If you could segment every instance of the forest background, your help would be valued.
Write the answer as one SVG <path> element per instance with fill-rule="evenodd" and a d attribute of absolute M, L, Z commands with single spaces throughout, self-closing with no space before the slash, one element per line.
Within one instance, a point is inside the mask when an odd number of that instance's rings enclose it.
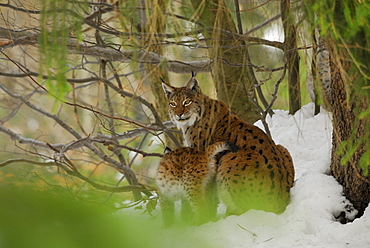
<path fill-rule="evenodd" d="M 251 123 L 273 114 L 273 109 L 288 109 L 292 115 L 309 101 L 314 101 L 318 113 L 320 104 L 333 114 L 333 145 L 331 171 L 333 176 L 343 185 L 345 193 L 362 215 L 370 200 L 369 179 L 369 110 L 368 106 L 369 78 L 369 4 L 364 1 L 290 1 L 194 0 L 172 1 L 167 0 L 139 1 L 64 1 L 51 0 L 17 1 L 0 1 L 0 93 L 0 155 L 0 180 L 4 187 L 46 190 L 52 194 L 65 194 L 112 209 L 119 209 L 144 201 L 149 212 L 157 203 L 154 180 L 156 167 L 165 146 L 181 146 L 181 136 L 169 120 L 166 103 L 161 86 L 161 80 L 180 87 L 187 82 L 192 72 L 196 73 L 205 94 L 224 101 L 243 119 Z"/>

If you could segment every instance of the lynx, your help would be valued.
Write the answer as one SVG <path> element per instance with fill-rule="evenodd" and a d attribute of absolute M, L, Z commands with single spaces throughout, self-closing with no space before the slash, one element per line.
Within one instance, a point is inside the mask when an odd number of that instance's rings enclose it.
<path fill-rule="evenodd" d="M 290 189 L 293 185 L 293 174 L 292 167 L 285 166 L 291 164 L 291 158 L 287 150 L 283 147 L 278 145 L 280 150 L 285 150 L 283 158 L 265 156 L 261 150 L 257 151 L 252 149 L 241 150 L 236 152 L 228 153 L 221 157 L 216 174 L 217 189 L 220 199 L 227 207 L 226 215 L 239 215 L 251 209 L 263 210 L 269 212 L 280 213 L 284 211 L 290 199 Z"/>
<path fill-rule="evenodd" d="M 196 148 L 202 151 L 207 147 L 217 142 L 227 142 L 235 144 L 239 148 L 238 152 L 229 153 L 222 157 L 217 165 L 216 174 L 217 192 L 227 207 L 227 214 L 239 214 L 252 208 L 275 212 L 283 212 L 289 200 L 289 192 L 294 180 L 294 169 L 292 159 L 288 151 L 282 145 L 276 145 L 272 139 L 256 126 L 247 123 L 234 114 L 223 101 L 212 99 L 202 93 L 197 80 L 194 75 L 184 87 L 173 87 L 163 82 L 162 86 L 168 100 L 168 106 L 171 119 L 182 131 L 186 146 Z"/>
<path fill-rule="evenodd" d="M 182 202 L 182 216 L 189 219 L 189 211 L 194 213 L 192 224 L 199 225 L 209 220 L 216 215 L 216 203 L 214 191 L 214 181 L 216 170 L 216 165 L 219 155 L 226 151 L 233 151 L 233 147 L 225 142 L 219 142 L 208 147 L 205 151 L 201 151 L 195 148 L 187 147 L 182 147 L 172 151 L 167 147 L 164 156 L 160 162 L 158 167 L 156 180 L 160 199 L 160 205 L 165 226 L 170 226 L 175 219 L 174 202 L 178 200 Z M 189 210 L 189 204 L 191 209 Z"/>

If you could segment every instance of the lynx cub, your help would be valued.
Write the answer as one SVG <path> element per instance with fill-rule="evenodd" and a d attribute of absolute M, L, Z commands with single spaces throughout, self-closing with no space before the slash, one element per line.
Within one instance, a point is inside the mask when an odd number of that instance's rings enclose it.
<path fill-rule="evenodd" d="M 174 202 L 178 200 L 182 200 L 182 213 L 183 217 L 189 218 L 189 211 L 194 212 L 194 217 L 193 224 L 198 225 L 207 221 L 216 214 L 216 206 L 214 188 L 214 181 L 216 169 L 215 165 L 217 162 L 217 155 L 227 150 L 231 150 L 234 148 L 229 146 L 226 142 L 219 142 L 210 146 L 204 151 L 200 151 L 196 148 L 184 147 L 172 151 L 166 147 L 165 154 L 158 167 L 156 180 L 160 199 L 160 205 L 165 226 L 170 226 L 175 218 L 174 211 Z M 192 209 L 187 209 L 189 204 Z"/>
<path fill-rule="evenodd" d="M 289 200 L 289 193 L 294 181 L 294 167 L 289 153 L 284 147 L 275 144 L 273 140 L 257 127 L 247 123 L 234 114 L 222 101 L 211 99 L 202 92 L 194 75 L 184 87 L 173 87 L 165 83 L 161 84 L 168 99 L 168 106 L 171 119 L 182 131 L 186 146 L 203 150 L 207 147 L 217 142 L 229 142 L 234 144 L 240 149 L 236 152 L 229 153 L 222 157 L 217 165 L 216 180 L 218 194 L 227 207 L 228 214 L 239 214 L 252 208 L 275 212 L 283 212 Z"/>

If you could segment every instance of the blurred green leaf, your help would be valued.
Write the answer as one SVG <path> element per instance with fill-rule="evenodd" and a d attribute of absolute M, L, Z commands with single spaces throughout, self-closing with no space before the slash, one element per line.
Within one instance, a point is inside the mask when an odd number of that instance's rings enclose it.
<path fill-rule="evenodd" d="M 61 0 L 42 0 L 41 23 L 41 31 L 39 37 L 40 50 L 41 54 L 40 74 L 46 74 L 48 78 L 45 83 L 45 85 L 51 95 L 56 98 L 63 100 L 66 94 L 71 91 L 71 88 L 67 81 L 68 65 L 68 42 L 71 36 L 78 41 L 82 41 L 82 17 L 78 14 L 87 7 L 87 1 L 85 0 L 77 2 L 73 2 Z"/>
<path fill-rule="evenodd" d="M 96 205 L 78 200 L 64 191 L 63 192 L 50 190 L 44 191 L 28 187 L 3 187 L 0 190 L 0 247 L 17 248 L 21 247 L 34 248 L 79 248 L 104 247 L 141 248 L 172 247 L 177 243 L 187 244 L 191 247 L 210 247 L 205 244 L 194 244 L 193 240 L 189 240 L 186 232 L 195 227 L 176 226 L 170 229 L 161 229 L 161 221 L 155 220 L 147 214 L 143 215 L 134 210 L 126 210 L 126 214 L 112 214 L 100 205 Z"/>

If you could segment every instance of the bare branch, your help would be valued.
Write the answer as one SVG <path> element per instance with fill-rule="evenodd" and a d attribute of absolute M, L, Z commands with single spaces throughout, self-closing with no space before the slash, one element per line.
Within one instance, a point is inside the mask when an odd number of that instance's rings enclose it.
<path fill-rule="evenodd" d="M 24 144 L 29 144 L 37 146 L 43 148 L 48 148 L 48 146 L 46 144 L 46 142 L 39 141 L 31 138 L 27 138 L 19 134 L 18 134 L 7 128 L 2 125 L 0 125 L 0 132 L 1 132 L 7 135 L 13 140 L 17 140 L 19 143 Z M 56 147 L 61 148 L 66 144 L 55 144 L 52 146 Z"/>
<path fill-rule="evenodd" d="M 113 140 L 111 135 L 97 134 L 99 135 L 79 139 L 66 144 L 65 143 L 51 144 L 52 147 L 62 150 L 64 152 L 71 150 L 79 149 L 85 146 L 85 144 L 91 140 L 101 143 L 107 142 L 111 142 Z M 27 138 L 7 128 L 0 124 L 0 132 L 1 132 L 7 135 L 13 140 L 17 140 L 21 144 L 27 144 L 35 146 L 42 148 L 50 149 L 46 142 L 30 138 Z M 147 128 L 140 128 L 132 130 L 116 135 L 118 140 L 125 140 L 134 138 L 149 132 Z M 166 129 L 162 129 L 156 125 L 149 125 L 148 127 L 155 129 L 159 132 L 170 132 L 169 128 L 173 128 L 176 125 L 169 121 L 163 123 Z"/>
<path fill-rule="evenodd" d="M 115 193 L 126 192 L 130 191 L 134 192 L 139 191 L 149 191 L 144 186 L 140 185 L 131 185 L 115 187 L 111 187 L 99 184 L 78 172 L 79 171 L 67 171 L 68 174 L 79 178 L 88 183 L 97 189 Z"/>
<path fill-rule="evenodd" d="M 36 33 L 28 31 L 30 29 L 24 30 L 18 30 L 6 29 L 2 27 L 0 27 L 0 37 L 3 38 L 11 40 L 14 40 L 19 39 L 23 37 L 31 37 L 35 35 L 36 35 Z"/>
<path fill-rule="evenodd" d="M 216 58 L 225 62 L 228 66 L 233 67 L 251 67 L 257 70 L 255 71 L 258 72 L 272 72 L 279 71 L 284 69 L 284 67 L 271 68 L 266 68 L 263 66 L 258 66 L 251 63 L 247 64 L 243 63 L 231 63 L 226 59 L 222 57 L 220 57 Z"/>
<path fill-rule="evenodd" d="M 15 163 L 25 163 L 37 165 L 44 166 L 54 166 L 57 164 L 53 161 L 45 162 L 41 162 L 28 159 L 19 158 L 17 159 L 10 159 L 3 162 L 0 162 L 0 168 Z"/>
<path fill-rule="evenodd" d="M 273 97 L 269 105 L 266 109 L 264 113 L 266 113 L 270 110 L 271 110 L 273 105 L 275 102 L 277 98 L 279 87 L 281 83 L 284 79 L 286 74 L 287 68 L 287 64 L 285 64 L 284 67 L 283 72 L 281 76 L 277 82 L 275 84 L 274 93 L 272 95 Z"/>
<path fill-rule="evenodd" d="M 42 11 L 28 9 L 22 8 L 17 7 L 12 5 L 8 2 L 7 4 L 1 3 L 0 2 L 0 7 L 9 8 L 14 10 L 18 12 L 23 12 L 33 14 L 40 14 L 41 12 Z"/>
<path fill-rule="evenodd" d="M 75 138 L 80 139 L 81 137 L 75 130 L 66 123 L 59 118 L 59 117 L 44 110 L 39 107 L 36 106 L 29 101 L 24 97 L 18 94 L 16 94 L 7 89 L 4 85 L 0 83 L 0 88 L 10 96 L 16 99 L 18 99 L 20 100 L 26 105 L 32 109 L 40 113 L 41 114 L 50 118 L 57 122 L 58 124 L 75 137 Z"/>
<path fill-rule="evenodd" d="M 102 143 L 105 146 L 113 146 L 119 148 L 124 149 L 135 152 L 140 154 L 144 157 L 151 156 L 159 157 L 163 157 L 163 154 L 159 153 L 148 153 L 143 151 L 139 149 L 133 148 L 125 145 L 121 145 L 115 142 L 115 141 L 104 140 L 92 139 L 88 139 L 92 142 Z M 107 148 L 110 150 L 112 150 L 112 148 L 110 147 Z"/>
<path fill-rule="evenodd" d="M 41 162 L 28 159 L 24 159 L 20 158 L 22 159 L 10 159 L 3 162 L 0 162 L 0 168 L 3 167 L 7 166 L 14 163 L 25 163 L 32 164 L 40 166 L 56 166 L 61 168 L 67 173 L 72 176 L 78 177 L 80 179 L 88 183 L 97 189 L 115 193 L 125 192 L 132 191 L 148 191 L 146 190 L 148 189 L 141 185 L 131 185 L 116 187 L 104 186 L 106 185 L 99 184 L 87 177 L 83 175 L 77 170 L 69 170 L 64 166 L 60 166 L 61 164 L 54 161 L 45 162 Z"/>
<path fill-rule="evenodd" d="M 88 142 L 84 142 L 84 146 L 90 149 L 92 152 L 105 161 L 109 163 L 108 164 L 124 174 L 131 185 L 137 185 L 138 183 L 134 173 L 130 168 L 113 159 L 109 157 L 101 151 Z M 7 94 L 14 98 L 21 100 L 25 104 L 32 109 L 54 120 L 63 128 L 73 135 L 76 139 L 82 139 L 82 137 L 72 128 L 58 117 L 36 106 L 30 102 L 22 96 L 11 92 L 4 86 L 0 83 L 0 88 L 4 90 Z M 10 130 L 0 125 L 0 130 L 5 132 L 5 134 L 12 135 L 12 138 L 22 138 Z M 50 148 L 50 144 L 44 142 L 40 145 Z M 37 143 L 32 143 L 35 144 Z"/>
<path fill-rule="evenodd" d="M 239 34 L 243 34 L 243 30 L 242 25 L 240 13 L 239 2 L 239 0 L 234 0 L 234 3 L 236 15 L 237 22 Z"/>
<path fill-rule="evenodd" d="M 165 66 L 166 70 L 178 73 L 205 72 L 211 71 L 213 60 L 203 60 L 183 62 L 176 60 L 170 60 L 155 53 L 147 51 L 143 49 L 137 50 L 116 50 L 109 47 L 104 47 L 90 46 L 78 43 L 76 40 L 71 39 L 67 42 L 67 46 L 70 52 L 82 55 L 92 56 L 94 57 L 111 61 L 119 61 L 125 63 L 129 63 L 134 61 L 140 63 L 145 63 L 161 65 Z M 8 42 L 1 44 L 0 42 L 0 48 L 12 47 L 18 45 L 38 45 L 37 35 L 33 34 L 18 39 L 14 39 L 4 30 L 0 34 L 0 38 L 13 39 Z M 222 31 L 226 39 L 227 37 L 235 39 L 236 38 L 242 40 L 275 47 L 283 50 L 283 43 L 275 41 L 269 41 L 264 39 L 231 33 L 226 31 Z"/>
<path fill-rule="evenodd" d="M 136 167 L 139 162 L 141 168 L 146 168 L 151 159 L 139 160 L 137 156 L 161 158 L 162 154 L 145 150 L 149 137 L 162 139 L 162 135 L 169 136 L 174 142 L 171 146 L 180 146 L 173 129 L 175 125 L 171 122 L 163 122 L 158 113 L 160 106 L 154 107 L 150 82 L 141 73 L 147 65 L 151 65 L 146 75 L 157 75 L 153 72 L 158 69 L 176 73 L 212 72 L 216 63 L 231 67 L 243 67 L 252 72 L 268 72 L 270 76 L 286 67 L 278 65 L 274 68 L 267 68 L 263 65 L 252 64 L 248 58 L 235 59 L 225 58 L 221 54 L 209 56 L 207 52 L 215 48 L 205 33 L 216 32 L 222 34 L 217 37 L 225 41 L 222 49 L 246 49 L 250 46 L 269 46 L 283 50 L 284 43 L 248 36 L 253 32 L 278 19 L 278 16 L 273 16 L 249 30 L 243 30 L 240 12 L 239 0 L 234 0 L 236 17 L 238 28 L 233 32 L 203 25 L 196 14 L 189 17 L 179 15 L 178 9 L 162 9 L 154 15 L 165 15 L 169 18 L 162 23 L 166 28 L 157 31 L 147 28 L 137 28 L 141 24 L 132 16 L 126 16 L 126 10 L 137 16 L 137 9 L 149 13 L 155 13 L 150 2 L 144 6 L 122 4 L 120 1 L 100 1 L 84 2 L 91 8 L 80 8 L 81 3 L 77 1 L 68 1 L 68 5 L 76 8 L 49 10 L 45 7 L 42 12 L 39 5 L 22 1 L 3 1 L 0 6 L 5 11 L 1 17 L 4 24 L 0 29 L 0 71 L 0 77 L 5 79 L 0 85 L 0 92 L 4 92 L 0 107 L 4 109 L 0 122 L 0 131 L 14 147 L 14 154 L 21 149 L 25 155 L 20 158 L 0 162 L 0 168 L 17 163 L 26 163 L 41 166 L 55 166 L 72 177 L 76 177 L 98 189 L 114 193 L 130 191 L 134 193 L 134 198 L 142 193 L 148 194 L 148 187 L 140 185 L 134 171 L 139 171 Z M 40 30 L 54 30 L 62 26 L 68 38 L 59 43 L 67 47 L 66 79 L 73 89 L 72 93 L 65 91 L 61 92 L 68 100 L 61 101 L 57 113 L 51 111 L 48 104 L 53 85 L 59 86 L 57 70 L 49 62 L 44 76 L 36 70 L 40 67 L 39 53 L 45 48 L 39 42 Z M 130 185 L 121 187 L 109 187 L 87 175 L 78 166 L 77 161 L 89 169 L 102 165 L 108 166 L 121 173 Z M 53 24 L 52 18 L 59 18 L 62 12 L 66 17 L 61 26 Z M 122 105 L 119 95 L 129 98 L 130 106 Z M 119 123 L 128 123 L 131 129 L 123 133 Z M 42 119 L 52 120 L 54 134 L 48 130 L 50 122 L 39 121 Z M 164 55 L 158 50 L 165 45 L 171 53 Z M 57 43 L 62 37 L 57 35 L 48 37 Z M 266 105 L 264 115 L 271 107 L 276 98 Z M 75 30 L 82 30 L 82 40 L 74 36 L 81 34 Z M 33 153 L 37 158 L 23 159 Z M 128 151 L 135 152 L 135 156 L 128 156 Z M 197 57 L 190 57 L 194 55 L 189 49 L 194 49 Z M 18 123 L 25 118 L 29 118 L 26 123 Z M 91 121 L 91 113 L 94 113 L 96 119 Z M 137 114 L 131 109 L 141 108 Z M 255 9 L 271 1 L 267 0 Z M 60 59 L 56 56 L 51 55 L 51 59 Z M 184 47 L 187 52 L 182 56 L 182 52 Z M 100 133 L 101 128 L 106 130 L 104 134 Z M 168 26 L 167 20 L 175 24 Z M 296 49 L 310 49 L 308 46 Z M 161 90 L 160 85 L 153 88 Z M 122 116 L 117 113 L 126 112 Z"/>
<path fill-rule="evenodd" d="M 99 111 L 95 110 L 91 107 L 81 106 L 83 105 L 73 103 L 65 102 L 67 105 L 74 106 L 88 110 L 99 115 L 104 116 L 111 119 L 120 120 L 128 123 L 133 124 L 137 126 L 145 128 L 148 130 L 156 131 L 153 129 L 142 124 L 136 122 L 132 120 L 130 120 L 126 118 L 111 116 L 103 113 Z"/>
<path fill-rule="evenodd" d="M 28 73 L 20 66 L 19 65 L 19 64 L 14 61 L 7 55 L 1 50 L 0 51 L 9 61 L 10 61 L 14 64 L 22 71 L 26 74 Z M 31 76 L 30 78 L 34 83 L 45 91 L 47 92 L 46 88 L 45 88 L 41 85 L 34 79 Z"/>
<path fill-rule="evenodd" d="M 250 28 L 247 32 L 247 35 L 249 35 L 249 34 L 258 30 L 269 24 L 273 21 L 278 20 L 280 18 L 281 14 L 278 14 L 274 16 L 255 26 L 251 29 Z"/>
<path fill-rule="evenodd" d="M 271 133 L 267 124 L 266 119 L 267 114 L 271 113 L 273 104 L 274 104 L 277 98 L 278 90 L 281 83 L 285 77 L 287 69 L 287 64 L 285 64 L 283 68 L 283 72 L 279 79 L 275 84 L 275 87 L 274 92 L 272 95 L 273 97 L 270 103 L 267 107 L 265 105 L 265 110 L 263 110 L 259 104 L 251 96 L 251 100 L 260 111 L 262 113 L 262 117 L 261 120 L 267 134 L 268 135 L 271 137 Z M 258 85 L 254 87 L 259 87 Z"/>

